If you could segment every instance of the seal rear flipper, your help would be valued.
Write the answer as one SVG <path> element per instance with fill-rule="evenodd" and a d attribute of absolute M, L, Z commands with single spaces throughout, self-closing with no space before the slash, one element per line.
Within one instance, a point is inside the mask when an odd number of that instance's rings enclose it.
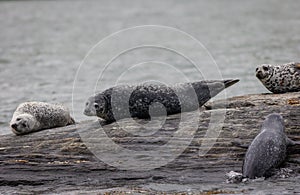
<path fill-rule="evenodd" d="M 242 148 L 247 149 L 249 148 L 250 144 L 244 144 L 240 141 L 242 140 L 237 139 L 239 140 L 236 139 L 236 140 L 231 141 L 231 143 L 233 146 Z"/>
<path fill-rule="evenodd" d="M 67 125 L 72 125 L 76 123 L 74 119 L 73 118 L 72 116 L 70 119 L 70 120 Z"/>
<path fill-rule="evenodd" d="M 240 81 L 237 79 L 229 79 L 227 80 L 217 80 L 205 81 L 206 87 L 207 85 L 206 90 L 208 90 L 207 94 L 208 92 L 209 98 L 207 100 L 207 101 L 211 98 L 215 96 L 225 89 Z M 202 97 L 204 93 L 205 95 L 204 89 L 201 89 L 201 95 L 200 99 L 205 99 Z M 196 92 L 197 94 L 197 89 Z"/>
<path fill-rule="evenodd" d="M 288 146 L 300 145 L 300 142 L 298 141 L 294 141 L 287 137 L 286 138 L 287 147 Z"/>
<path fill-rule="evenodd" d="M 228 79 L 230 80 L 225 80 L 224 82 L 225 88 L 229 87 L 233 85 L 238 82 L 239 82 L 239 79 Z"/>
<path fill-rule="evenodd" d="M 274 176 L 280 171 L 280 169 L 278 166 L 277 168 L 273 167 L 271 168 L 265 172 L 264 177 L 267 178 Z M 284 163 L 279 164 L 281 165 Z"/>
<path fill-rule="evenodd" d="M 300 71 L 300 63 L 295 63 L 295 68 L 298 68 Z"/>
<path fill-rule="evenodd" d="M 238 183 L 242 182 L 243 177 L 242 174 L 243 173 L 239 173 L 234 171 L 230 171 L 230 172 L 225 174 L 225 175 L 227 179 L 226 178 L 226 183 Z"/>

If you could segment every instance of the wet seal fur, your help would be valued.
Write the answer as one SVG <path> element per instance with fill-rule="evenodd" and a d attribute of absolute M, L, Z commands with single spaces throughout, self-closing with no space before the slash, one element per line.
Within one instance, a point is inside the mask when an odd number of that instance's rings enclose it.
<path fill-rule="evenodd" d="M 121 85 L 110 88 L 102 92 L 89 97 L 85 106 L 84 114 L 88 116 L 97 116 L 105 120 L 109 123 L 124 118 L 136 117 L 137 118 L 151 118 L 149 112 L 154 104 L 157 103 L 164 107 L 155 109 L 160 111 L 164 108 L 164 112 L 153 113 L 158 115 L 166 113 L 167 115 L 196 110 L 210 99 L 226 88 L 240 81 L 236 79 L 229 79 L 231 80 L 209 81 L 203 81 L 188 83 L 180 83 L 172 86 L 168 86 L 160 84 L 145 84 L 128 86 L 130 85 Z M 116 108 L 112 108 L 112 102 L 116 102 L 115 101 L 119 102 Z M 192 97 L 191 90 L 197 96 L 195 102 Z M 181 94 L 181 99 L 176 95 Z M 198 103 L 196 106 L 194 102 Z M 129 94 L 130 97 L 126 98 Z"/>
<path fill-rule="evenodd" d="M 56 127 L 60 127 L 76 123 L 72 117 L 71 118 L 68 108 L 63 105 L 59 104 L 53 104 L 41 102 L 26 102 L 19 105 L 13 115 L 12 119 L 10 123 L 11 130 L 17 135 L 21 135 L 30 133 L 44 129 L 47 129 Z"/>
<path fill-rule="evenodd" d="M 280 114 L 275 113 L 267 116 L 262 126 L 261 131 L 255 138 L 252 142 L 247 151 L 245 157 L 243 165 L 243 176 L 248 178 L 253 179 L 261 177 L 267 177 L 271 176 L 271 172 L 273 168 L 279 167 L 284 161 L 286 157 L 287 146 L 290 145 L 298 144 L 287 137 L 285 133 L 285 128 L 283 119 Z"/>
<path fill-rule="evenodd" d="M 256 70 L 256 76 L 268 90 L 274 93 L 296 92 L 300 91 L 300 63 L 294 62 L 293 62 L 281 65 L 277 65 L 263 64 L 257 67 Z"/>

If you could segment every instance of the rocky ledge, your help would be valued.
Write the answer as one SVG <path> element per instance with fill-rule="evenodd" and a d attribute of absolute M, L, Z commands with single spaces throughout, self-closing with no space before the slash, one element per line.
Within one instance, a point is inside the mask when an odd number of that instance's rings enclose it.
<path fill-rule="evenodd" d="M 98 121 L 88 121 L 66 127 L 46 130 L 22 136 L 16 136 L 12 134 L 0 137 L 0 191 L 10 194 L 17 193 L 29 194 L 36 193 L 59 193 L 118 194 L 131 193 L 138 194 L 177 193 L 218 194 L 233 194 L 267 192 L 271 194 L 287 194 L 300 193 L 299 185 L 300 173 L 300 145 L 289 147 L 287 161 L 281 166 L 290 173 L 287 177 L 274 176 L 265 180 L 236 184 L 226 184 L 224 175 L 231 170 L 241 172 L 243 158 L 246 150 L 233 144 L 237 141 L 247 144 L 256 136 L 264 119 L 268 114 L 276 112 L 282 114 L 285 120 L 287 136 L 296 141 L 300 141 L 300 93 L 288 93 L 286 94 L 263 94 L 234 97 L 227 100 L 220 100 L 208 103 L 200 111 L 174 115 L 164 118 L 159 118 L 152 121 L 126 119 L 119 122 L 101 126 Z"/>

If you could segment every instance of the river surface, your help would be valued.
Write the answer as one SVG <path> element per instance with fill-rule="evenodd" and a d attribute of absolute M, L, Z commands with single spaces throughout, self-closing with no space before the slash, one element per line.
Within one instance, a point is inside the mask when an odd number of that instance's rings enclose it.
<path fill-rule="evenodd" d="M 224 1 L 173 1 L 119 0 L 117 1 L 0 1 L 0 134 L 6 134 L 11 133 L 8 124 L 17 105 L 22 102 L 29 101 L 61 102 L 68 106 L 77 121 L 89 119 L 81 113 L 85 100 L 92 94 L 93 90 L 102 90 L 116 83 L 136 83 L 150 81 L 173 83 L 202 79 L 239 78 L 240 82 L 226 90 L 227 97 L 257 93 L 263 93 L 268 92 L 257 79 L 254 74 L 255 67 L 259 64 L 265 63 L 278 64 L 293 61 L 299 61 L 300 53 L 300 1 L 240 1 L 236 0 Z M 90 56 L 83 61 L 88 52 L 101 40 L 106 40 L 92 51 Z M 186 59 L 195 59 L 196 65 Z M 160 43 L 161 47 L 156 46 Z"/>

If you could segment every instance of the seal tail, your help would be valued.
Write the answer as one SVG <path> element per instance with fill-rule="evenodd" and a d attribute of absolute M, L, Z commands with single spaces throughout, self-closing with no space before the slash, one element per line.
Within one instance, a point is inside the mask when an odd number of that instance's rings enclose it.
<path fill-rule="evenodd" d="M 66 125 L 71 125 L 76 124 L 76 122 L 73 117 L 71 117 L 69 123 Z"/>

